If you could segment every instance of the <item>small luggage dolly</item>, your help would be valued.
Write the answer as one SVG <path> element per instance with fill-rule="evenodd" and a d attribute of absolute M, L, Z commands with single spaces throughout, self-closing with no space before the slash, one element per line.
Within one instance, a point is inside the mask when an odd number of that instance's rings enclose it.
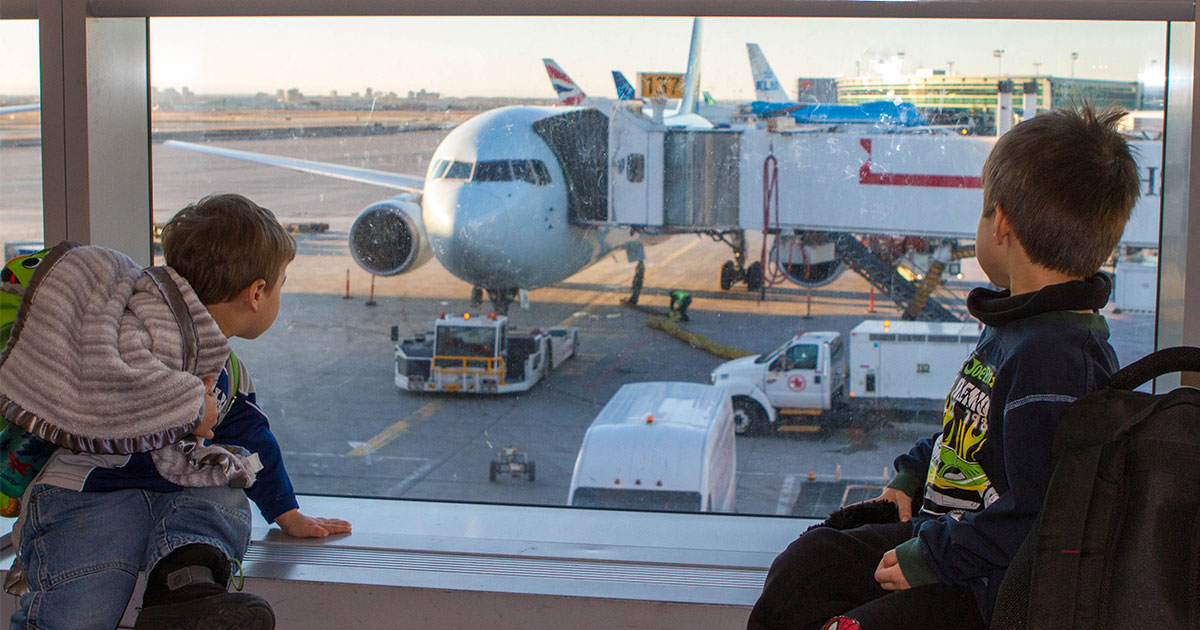
<path fill-rule="evenodd" d="M 536 477 L 534 461 L 529 460 L 526 454 L 517 450 L 516 447 L 503 447 L 497 454 L 497 458 L 490 462 L 489 475 L 489 481 L 496 482 L 499 475 L 506 474 L 516 477 L 525 476 L 528 482 L 534 482 Z"/>

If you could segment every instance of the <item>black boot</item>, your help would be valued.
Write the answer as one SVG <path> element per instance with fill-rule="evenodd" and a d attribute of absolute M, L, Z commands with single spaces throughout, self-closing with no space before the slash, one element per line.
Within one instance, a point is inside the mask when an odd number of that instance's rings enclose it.
<path fill-rule="evenodd" d="M 230 575 L 229 562 L 224 553 L 215 547 L 204 544 L 192 544 L 177 549 L 159 561 L 149 574 L 141 609 L 134 626 L 136 630 L 273 630 L 275 621 L 273 611 L 264 599 L 250 593 L 226 593 Z"/>

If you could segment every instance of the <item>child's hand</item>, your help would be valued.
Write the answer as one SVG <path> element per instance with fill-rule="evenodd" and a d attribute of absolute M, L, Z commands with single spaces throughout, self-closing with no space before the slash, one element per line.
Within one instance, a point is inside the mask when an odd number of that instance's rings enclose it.
<path fill-rule="evenodd" d="M 885 553 L 876 570 L 874 576 L 876 580 L 884 590 L 891 591 L 907 590 L 910 586 L 901 569 L 898 563 L 898 558 L 894 548 Z"/>
<path fill-rule="evenodd" d="M 897 507 L 900 521 L 905 522 L 910 521 L 912 514 L 913 502 L 910 496 L 896 488 L 886 488 L 875 500 L 886 500 L 894 503 Z"/>
<path fill-rule="evenodd" d="M 193 430 L 192 434 L 207 439 L 212 439 L 214 436 L 212 429 L 216 425 L 219 406 L 214 389 L 215 385 L 215 378 L 211 377 L 203 378 L 205 389 L 205 402 L 204 413 L 197 427 Z"/>
<path fill-rule="evenodd" d="M 347 521 L 342 520 L 307 516 L 303 514 L 297 509 L 293 509 L 277 517 L 275 521 L 284 533 L 290 536 L 302 538 L 319 538 L 338 533 L 349 533 L 352 525 Z"/>

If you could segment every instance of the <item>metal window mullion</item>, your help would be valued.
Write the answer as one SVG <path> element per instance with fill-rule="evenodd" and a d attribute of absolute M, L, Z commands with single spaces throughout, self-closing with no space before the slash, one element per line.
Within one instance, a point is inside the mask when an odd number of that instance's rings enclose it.
<path fill-rule="evenodd" d="M 1067 19 L 1157 21 L 1193 20 L 1194 4 L 1186 0 L 997 0 L 947 0 L 912 2 L 888 2 L 853 0 L 663 0 L 649 4 L 641 0 L 611 0 L 605 3 L 567 2 L 560 0 L 463 0 L 453 3 L 436 0 L 260 0 L 252 3 L 241 0 L 206 0 L 202 2 L 183 2 L 160 0 L 92 0 L 89 5 L 92 15 L 100 17 L 302 16 L 353 15 L 555 15 L 770 16 L 1001 19 Z"/>

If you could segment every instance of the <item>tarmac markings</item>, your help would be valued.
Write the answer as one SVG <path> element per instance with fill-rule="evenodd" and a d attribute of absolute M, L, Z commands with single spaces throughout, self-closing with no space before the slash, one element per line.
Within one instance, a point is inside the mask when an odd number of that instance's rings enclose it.
<path fill-rule="evenodd" d="M 347 453 L 348 456 L 366 456 L 376 452 L 406 432 L 411 426 L 432 416 L 444 406 L 444 401 L 432 401 L 416 410 L 411 416 L 400 420 L 373 437 L 366 443 L 356 447 Z"/>

